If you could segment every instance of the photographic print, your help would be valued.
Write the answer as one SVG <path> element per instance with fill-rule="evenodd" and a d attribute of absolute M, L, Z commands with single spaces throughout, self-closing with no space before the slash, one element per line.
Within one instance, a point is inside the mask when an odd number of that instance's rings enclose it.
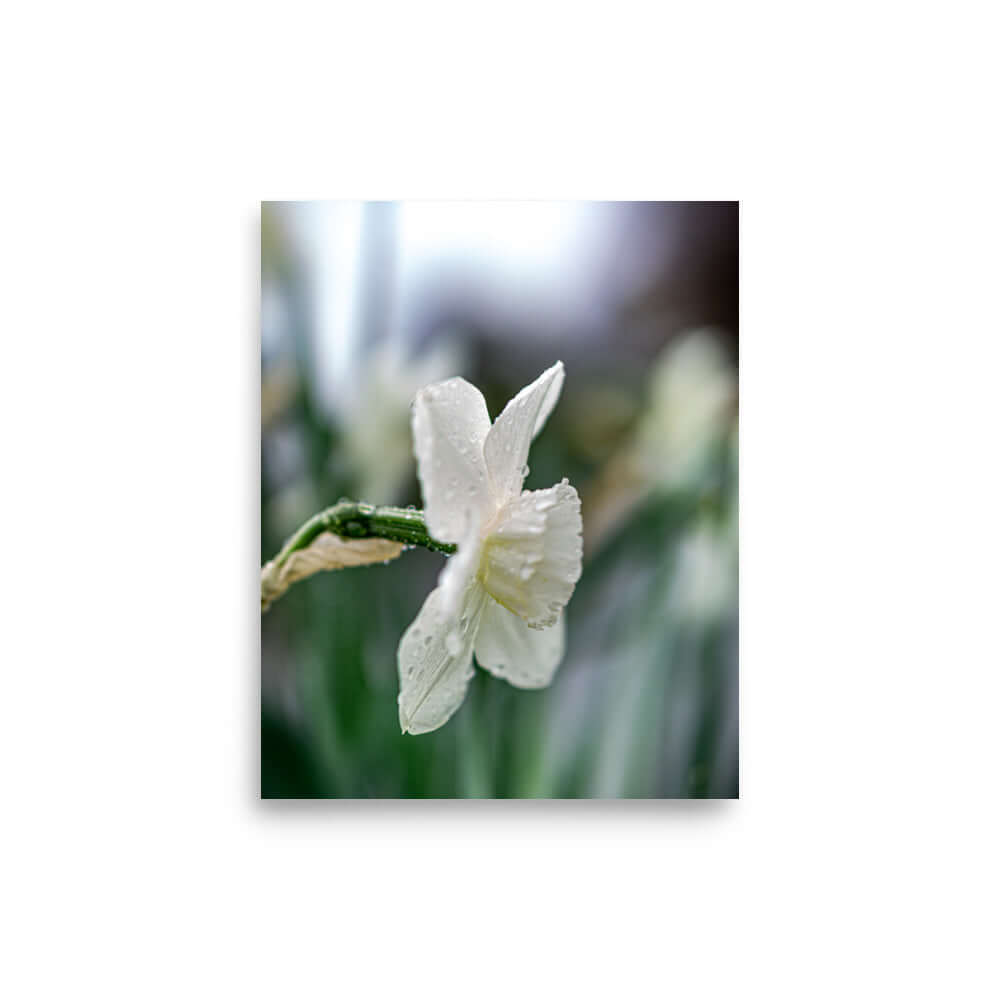
<path fill-rule="evenodd" d="M 261 798 L 733 798 L 739 795 L 738 552 L 738 202 L 369 202 L 263 202 L 261 209 Z"/>

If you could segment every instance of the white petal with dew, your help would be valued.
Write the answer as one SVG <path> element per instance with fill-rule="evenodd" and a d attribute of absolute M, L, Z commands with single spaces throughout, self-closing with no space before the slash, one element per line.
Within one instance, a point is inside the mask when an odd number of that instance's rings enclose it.
<path fill-rule="evenodd" d="M 488 596 L 475 644 L 475 656 L 480 665 L 493 674 L 519 688 L 540 688 L 548 685 L 563 657 L 565 645 L 565 618 L 561 615 L 555 624 L 545 629 L 530 628 L 525 621 Z"/>
<path fill-rule="evenodd" d="M 446 615 L 442 608 L 442 586 L 431 592 L 418 615 L 401 639 L 398 652 L 398 666 L 400 683 L 399 716 L 402 731 L 417 734 L 429 732 L 442 726 L 460 706 L 473 673 L 472 664 L 473 644 L 487 597 L 481 586 L 473 580 L 461 596 L 457 616 Z"/>
<path fill-rule="evenodd" d="M 529 449 L 533 438 L 541 429 L 559 397 L 564 379 L 564 367 L 560 360 L 511 399 L 488 432 L 484 447 L 486 463 L 494 493 L 499 504 L 514 498 L 520 493 L 525 476 Z"/>
<path fill-rule="evenodd" d="M 490 427 L 486 404 L 480 391 L 462 378 L 453 378 L 421 389 L 415 399 L 412 414 L 413 438 L 426 514 L 427 527 L 432 537 L 443 542 L 458 543 L 472 512 L 485 519 L 494 512 L 483 453 L 483 444 Z"/>
<path fill-rule="evenodd" d="M 576 490 L 564 479 L 560 484 L 542 491 L 527 491 L 501 509 L 494 527 L 484 542 L 479 564 L 478 577 L 490 595 L 503 606 L 521 617 L 532 627 L 545 628 L 554 624 L 571 596 L 581 572 L 582 552 L 580 501 Z"/>

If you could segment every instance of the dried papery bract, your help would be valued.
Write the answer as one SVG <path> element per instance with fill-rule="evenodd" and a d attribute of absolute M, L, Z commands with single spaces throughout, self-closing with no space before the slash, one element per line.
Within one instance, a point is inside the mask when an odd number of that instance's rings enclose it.
<path fill-rule="evenodd" d="M 329 532 L 320 535 L 305 548 L 293 552 L 282 562 L 273 559 L 262 568 L 261 579 L 261 606 L 264 611 L 293 584 L 321 571 L 366 565 L 395 559 L 403 550 L 403 545 L 398 542 L 379 538 L 345 539 Z"/>

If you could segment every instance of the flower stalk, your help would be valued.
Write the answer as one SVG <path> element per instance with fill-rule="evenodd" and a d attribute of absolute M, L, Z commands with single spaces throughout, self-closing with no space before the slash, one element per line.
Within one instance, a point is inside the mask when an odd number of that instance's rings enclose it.
<path fill-rule="evenodd" d="M 355 546 L 359 558 L 351 558 L 347 545 L 336 549 L 327 565 L 313 567 L 333 569 L 391 558 L 398 554 L 400 547 L 420 546 L 436 552 L 453 554 L 457 546 L 437 541 L 428 534 L 424 512 L 418 509 L 376 505 L 348 500 L 342 500 L 310 518 L 290 537 L 275 558 L 261 568 L 261 603 L 263 612 L 287 587 L 275 585 L 292 557 L 310 548 L 324 534 L 336 535 L 347 543 L 379 540 L 396 545 L 363 547 Z M 302 576 L 295 575 L 286 579 L 289 584 Z M 364 552 L 371 552 L 372 558 L 365 558 Z"/>
<path fill-rule="evenodd" d="M 321 533 L 330 532 L 346 539 L 381 538 L 409 545 L 418 545 L 437 552 L 453 554 L 457 546 L 436 541 L 428 533 L 423 510 L 375 505 L 342 499 L 336 504 L 316 514 L 303 524 L 286 543 L 275 560 L 279 565 L 293 552 L 306 547 Z"/>

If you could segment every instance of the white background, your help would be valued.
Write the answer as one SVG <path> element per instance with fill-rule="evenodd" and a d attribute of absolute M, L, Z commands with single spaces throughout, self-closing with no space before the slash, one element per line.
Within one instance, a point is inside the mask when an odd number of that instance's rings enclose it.
<path fill-rule="evenodd" d="M 0 247 L 3 347 L 3 671 L 0 990 L 7 997 L 343 996 L 997 996 L 997 888 L 997 353 L 996 41 L 982 4 L 914 5 L 541 5 L 472 5 L 23 5 L 6 14 L 0 36 L 4 203 Z M 741 552 L 742 800 L 722 803 L 262 804 L 257 801 L 258 200 L 319 197 L 739 198 L 741 202 Z"/>

